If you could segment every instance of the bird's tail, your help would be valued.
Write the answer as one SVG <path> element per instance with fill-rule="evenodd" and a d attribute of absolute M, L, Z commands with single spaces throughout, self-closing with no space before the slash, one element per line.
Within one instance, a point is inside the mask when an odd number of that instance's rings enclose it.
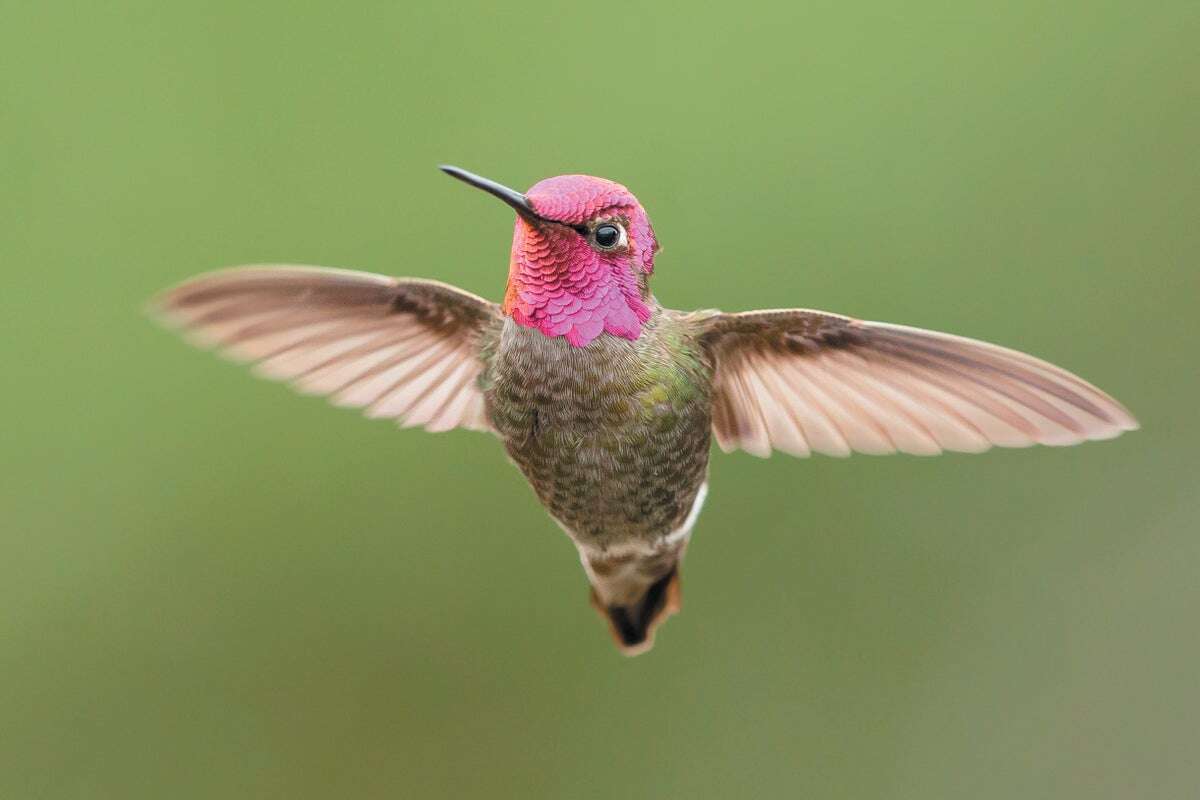
<path fill-rule="evenodd" d="M 592 588 L 591 603 L 606 620 L 619 649 L 626 655 L 637 655 L 647 651 L 653 646 L 655 628 L 669 616 L 682 608 L 679 567 L 683 549 L 682 544 L 651 553 L 626 552 L 618 554 L 582 553 L 582 560 Z"/>

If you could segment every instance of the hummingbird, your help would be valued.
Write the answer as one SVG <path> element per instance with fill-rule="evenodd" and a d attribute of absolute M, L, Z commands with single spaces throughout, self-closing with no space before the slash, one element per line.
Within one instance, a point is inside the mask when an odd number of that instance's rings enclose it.
<path fill-rule="evenodd" d="M 162 320 L 185 331 L 193 341 L 254 365 L 256 373 L 377 417 L 436 432 L 459 428 L 494 433 L 548 512 L 575 544 L 597 608 L 621 651 L 632 656 L 650 649 L 659 623 L 681 608 L 680 565 L 706 496 L 711 443 L 764 458 L 775 450 L 795 456 L 985 451 L 993 446 L 1069 445 L 1114 437 L 1139 425 L 1115 399 L 1066 370 L 1018 351 L 964 337 L 799 308 L 727 313 L 715 310 L 680 311 L 661 306 L 649 287 L 660 246 L 646 212 L 626 186 L 601 178 L 571 173 L 542 180 L 523 193 L 459 168 L 442 165 L 443 172 L 505 202 L 516 214 L 506 289 L 499 305 L 442 282 L 312 266 L 251 265 L 200 275 L 162 293 L 152 306 Z"/>

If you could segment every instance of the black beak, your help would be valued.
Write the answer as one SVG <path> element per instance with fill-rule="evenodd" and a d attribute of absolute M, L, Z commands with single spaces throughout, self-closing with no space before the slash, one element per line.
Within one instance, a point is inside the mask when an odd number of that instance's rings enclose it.
<path fill-rule="evenodd" d="M 491 180 L 454 166 L 446 165 L 440 165 L 440 169 L 447 174 L 472 186 L 480 189 L 500 199 L 514 209 L 522 218 L 531 223 L 537 223 L 542 221 L 525 195 Z"/>

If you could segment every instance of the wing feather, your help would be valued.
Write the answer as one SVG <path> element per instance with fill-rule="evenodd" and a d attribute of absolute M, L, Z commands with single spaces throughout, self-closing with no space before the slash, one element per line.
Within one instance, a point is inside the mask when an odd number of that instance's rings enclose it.
<path fill-rule="evenodd" d="M 980 452 L 992 446 L 1073 445 L 1087 440 L 1106 439 L 1137 428 L 1137 421 L 1117 401 L 1077 376 L 1035 357 L 985 342 L 903 326 L 861 321 L 817 311 L 798 309 L 731 314 L 711 313 L 699 316 L 700 339 L 714 363 L 713 425 L 715 437 L 724 450 L 740 449 L 765 457 L 773 448 L 799 456 L 817 452 L 844 457 L 852 451 L 875 454 L 902 452 L 929 456 L 945 451 Z"/>
<path fill-rule="evenodd" d="M 202 275 L 162 294 L 152 306 L 156 314 L 200 346 L 214 348 L 235 361 L 253 363 L 255 373 L 274 380 L 287 381 L 302 393 L 328 395 L 336 405 L 365 407 L 367 416 L 393 418 L 404 427 L 420 426 L 439 431 L 460 427 L 490 430 L 479 381 L 484 365 L 481 344 L 498 334 L 501 318 L 497 306 L 446 284 L 418 279 L 396 279 L 365 273 L 315 267 L 279 266 L 249 266 Z"/>

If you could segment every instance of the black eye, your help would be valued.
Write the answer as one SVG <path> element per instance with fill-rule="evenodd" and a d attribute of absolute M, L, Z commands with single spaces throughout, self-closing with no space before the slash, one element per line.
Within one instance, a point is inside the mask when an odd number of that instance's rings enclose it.
<path fill-rule="evenodd" d="M 602 248 L 611 248 L 616 246 L 621 240 L 621 231 L 616 225 L 610 224 L 603 224 L 596 228 L 594 235 L 594 239 L 597 245 Z"/>

